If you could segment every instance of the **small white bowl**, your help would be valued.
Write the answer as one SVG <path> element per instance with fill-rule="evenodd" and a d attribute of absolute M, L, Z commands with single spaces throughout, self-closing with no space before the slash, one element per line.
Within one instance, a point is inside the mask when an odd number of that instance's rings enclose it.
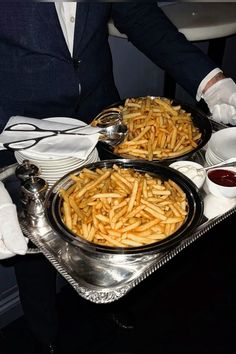
<path fill-rule="evenodd" d="M 215 182 L 210 178 L 210 174 L 212 171 L 221 170 L 232 171 L 236 173 L 236 167 L 218 167 L 208 170 L 206 176 L 206 184 L 208 189 L 210 193 L 217 197 L 231 198 L 235 198 L 236 196 L 236 185 L 234 186 L 224 186 Z"/>
<path fill-rule="evenodd" d="M 203 186 L 206 176 L 206 172 L 201 164 L 200 164 L 196 162 L 185 160 L 181 160 L 173 163 L 168 166 L 180 172 L 186 176 L 194 182 L 197 187 L 200 188 Z"/>

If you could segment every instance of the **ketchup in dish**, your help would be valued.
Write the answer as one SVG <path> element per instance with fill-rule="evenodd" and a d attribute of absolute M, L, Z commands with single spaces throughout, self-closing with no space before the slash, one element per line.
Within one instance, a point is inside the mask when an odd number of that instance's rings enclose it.
<path fill-rule="evenodd" d="M 236 185 L 236 172 L 229 170 L 220 169 L 216 169 L 208 172 L 208 176 L 211 181 L 219 185 L 227 187 L 235 187 Z"/>

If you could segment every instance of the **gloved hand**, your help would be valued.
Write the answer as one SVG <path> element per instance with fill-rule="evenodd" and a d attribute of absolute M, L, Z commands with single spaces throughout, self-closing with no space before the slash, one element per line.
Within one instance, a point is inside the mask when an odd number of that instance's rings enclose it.
<path fill-rule="evenodd" d="M 226 78 L 217 82 L 210 87 L 206 91 L 202 96 L 208 106 L 209 109 L 212 114 L 212 118 L 216 121 L 226 124 L 236 125 L 236 85 L 234 81 L 230 78 Z"/>
<path fill-rule="evenodd" d="M 0 259 L 10 258 L 16 255 L 16 254 L 23 255 L 27 252 L 27 238 L 25 238 L 22 232 L 19 224 L 18 219 L 16 208 L 12 201 L 12 200 L 3 183 L 0 180 Z"/>

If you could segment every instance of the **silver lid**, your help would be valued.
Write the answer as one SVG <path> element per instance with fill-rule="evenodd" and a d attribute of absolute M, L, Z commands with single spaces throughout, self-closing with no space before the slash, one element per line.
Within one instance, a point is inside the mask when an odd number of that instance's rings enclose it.
<path fill-rule="evenodd" d="M 48 188 L 48 184 L 44 179 L 37 176 L 31 176 L 31 177 L 24 181 L 23 186 L 22 184 L 22 189 L 27 195 L 32 196 L 39 197 L 37 196 L 43 195 L 45 194 Z"/>
<path fill-rule="evenodd" d="M 22 181 L 23 182 L 32 176 L 36 176 L 40 174 L 40 170 L 39 167 L 33 164 L 28 160 L 24 160 L 22 164 L 18 166 L 17 167 L 15 171 L 16 177 Z"/>

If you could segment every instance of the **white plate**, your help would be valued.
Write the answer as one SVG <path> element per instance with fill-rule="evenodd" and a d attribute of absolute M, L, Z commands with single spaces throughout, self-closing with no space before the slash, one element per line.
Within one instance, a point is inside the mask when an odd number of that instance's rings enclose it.
<path fill-rule="evenodd" d="M 208 152 L 210 157 L 211 156 L 214 160 L 223 161 L 224 159 L 219 156 L 218 155 L 214 153 L 215 152 L 211 150 L 209 146 Z"/>
<path fill-rule="evenodd" d="M 21 151 L 17 151 L 15 152 L 15 156 L 16 158 L 21 160 L 22 161 L 26 159 L 30 160 L 30 161 L 40 165 L 41 167 L 50 168 L 54 168 L 55 166 L 62 167 L 74 164 L 80 162 L 81 164 L 90 159 L 94 157 L 92 156 L 97 156 L 97 149 L 95 148 L 90 154 L 87 158 L 86 160 L 79 159 L 75 157 L 69 157 L 58 160 L 57 159 L 47 160 L 43 160 L 28 156 L 27 156 Z"/>
<path fill-rule="evenodd" d="M 58 170 L 55 168 L 54 170 L 42 169 L 41 170 L 41 175 L 39 175 L 43 178 L 51 185 L 57 182 L 60 178 L 69 173 L 70 173 L 75 170 L 88 164 L 99 161 L 99 157 L 97 151 L 98 150 L 96 150 L 92 157 L 88 160 L 84 161 L 73 166 L 70 166 L 67 168 L 62 169 Z"/>
<path fill-rule="evenodd" d="M 98 161 L 99 160 L 98 155 L 94 155 L 91 159 L 81 162 L 78 162 L 67 166 L 65 167 L 59 168 L 55 166 L 51 166 L 51 168 L 46 168 L 37 163 L 37 165 L 40 169 L 41 171 L 41 175 L 45 177 L 45 176 L 50 177 L 58 177 L 62 175 L 63 174 L 69 173 L 69 172 L 79 168 L 87 164 Z M 17 157 L 17 162 L 21 164 L 24 161 L 18 158 Z"/>
<path fill-rule="evenodd" d="M 45 157 L 46 158 L 42 158 L 42 154 L 30 152 L 27 150 L 21 150 L 16 152 L 26 159 L 32 160 L 32 159 L 43 162 L 44 163 L 50 164 L 52 162 L 50 161 L 55 161 L 58 163 L 60 163 L 64 161 L 68 161 L 68 159 L 77 159 L 74 157 L 68 157 L 62 156 L 64 157 L 59 157 L 54 155 L 53 157 L 51 156 L 48 157 L 44 155 Z"/>
<path fill-rule="evenodd" d="M 20 151 L 16 151 L 15 154 L 15 156 L 23 160 L 27 159 L 31 161 L 36 163 L 40 163 L 41 165 L 50 166 L 51 166 L 51 164 L 60 166 L 65 164 L 72 163 L 76 161 L 81 160 L 74 157 L 69 157 L 61 159 L 42 160 L 42 159 L 28 155 L 25 154 Z"/>
<path fill-rule="evenodd" d="M 213 159 L 209 151 L 207 150 L 205 155 L 205 159 L 207 163 L 207 165 L 213 165 L 218 163 L 222 161 L 215 160 Z"/>
<path fill-rule="evenodd" d="M 83 165 L 88 163 L 97 161 L 98 157 L 98 153 L 96 148 L 95 148 L 86 160 L 81 160 L 74 158 L 73 159 L 66 162 L 60 163 L 59 163 L 55 161 L 50 161 L 50 165 L 49 163 L 46 164 L 36 160 L 32 159 L 30 159 L 31 162 L 36 164 L 37 166 L 41 168 L 42 171 L 48 171 L 48 172 L 52 171 L 52 172 L 64 170 L 71 170 L 79 167 Z M 22 157 L 17 151 L 15 154 L 16 159 L 18 163 L 22 163 L 25 159 L 25 157 Z"/>
<path fill-rule="evenodd" d="M 210 151 L 212 150 L 207 150 L 206 155 L 207 155 L 209 160 L 211 160 L 212 164 L 216 164 L 221 162 L 224 160 L 222 159 L 221 159 L 217 157 L 215 157 L 217 156 Z"/>
<path fill-rule="evenodd" d="M 213 134 L 209 142 L 209 147 L 214 154 L 220 159 L 225 160 L 229 158 L 236 157 L 236 127 L 230 127 L 232 128 L 227 128 L 220 130 Z"/>

